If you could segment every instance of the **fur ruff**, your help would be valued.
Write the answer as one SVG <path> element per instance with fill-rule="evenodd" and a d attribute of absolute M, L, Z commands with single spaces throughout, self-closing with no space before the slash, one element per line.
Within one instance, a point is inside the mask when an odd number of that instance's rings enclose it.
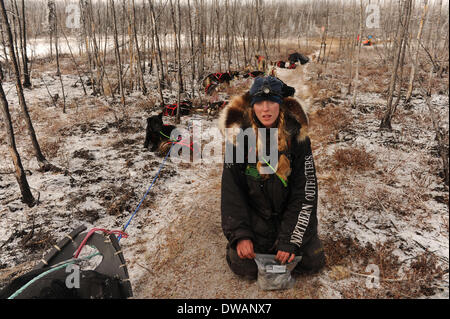
<path fill-rule="evenodd" d="M 288 97 L 283 99 L 283 103 L 280 107 L 280 114 L 278 120 L 278 146 L 279 158 L 276 169 L 277 175 L 285 179 L 290 175 L 291 170 L 289 161 L 285 154 L 288 147 L 288 140 L 295 136 L 297 142 L 301 143 L 308 137 L 308 127 L 309 121 L 307 113 L 299 102 L 294 98 Z M 219 128 L 223 136 L 230 142 L 237 146 L 235 137 L 239 134 L 240 129 L 244 130 L 248 128 L 253 128 L 257 137 L 257 148 L 261 149 L 261 141 L 258 136 L 257 132 L 258 124 L 254 121 L 253 109 L 250 104 L 250 96 L 248 92 L 243 95 L 234 97 L 221 112 L 219 116 Z M 259 172 L 262 164 L 258 162 L 257 167 Z M 262 174 L 263 178 L 268 177 Z"/>

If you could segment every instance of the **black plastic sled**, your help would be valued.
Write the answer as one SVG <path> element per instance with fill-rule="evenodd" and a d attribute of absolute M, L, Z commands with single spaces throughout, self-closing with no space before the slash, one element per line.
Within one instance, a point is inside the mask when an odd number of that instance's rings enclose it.
<path fill-rule="evenodd" d="M 125 260 L 117 238 L 114 234 L 106 234 L 92 233 L 86 243 L 87 246 L 92 246 L 102 255 L 102 260 L 94 270 L 84 270 L 77 263 L 65 264 L 72 259 L 74 254 L 88 233 L 85 226 L 80 226 L 69 234 L 50 250 L 33 270 L 15 279 L 0 291 L 0 299 L 124 299 L 132 296 L 132 289 Z M 54 271 L 50 271 L 56 268 L 61 268 Z M 38 275 L 43 277 L 37 279 Z"/>

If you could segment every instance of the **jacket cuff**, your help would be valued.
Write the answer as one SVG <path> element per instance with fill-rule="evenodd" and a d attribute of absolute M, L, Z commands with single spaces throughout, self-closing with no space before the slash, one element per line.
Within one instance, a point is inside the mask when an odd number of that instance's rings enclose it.
<path fill-rule="evenodd" d="M 237 243 L 241 240 L 244 239 L 248 239 L 254 241 L 254 237 L 253 233 L 249 230 L 243 229 L 236 231 L 231 241 L 230 240 L 230 245 L 232 248 L 236 248 Z"/>
<path fill-rule="evenodd" d="M 293 254 L 297 255 L 298 250 L 296 245 L 289 243 L 278 243 L 277 248 L 277 250 L 287 252 L 291 254 L 293 253 Z"/>

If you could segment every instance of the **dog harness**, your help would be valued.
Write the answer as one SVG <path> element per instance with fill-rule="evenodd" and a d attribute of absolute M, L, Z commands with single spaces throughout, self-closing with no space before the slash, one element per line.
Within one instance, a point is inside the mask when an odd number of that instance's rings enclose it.
<path fill-rule="evenodd" d="M 164 116 L 174 116 L 176 115 L 175 111 L 176 112 L 178 105 L 177 103 L 173 103 L 175 104 L 165 105 L 164 114 Z M 187 104 L 185 103 L 180 103 L 181 106 L 187 106 Z M 170 111 L 170 115 L 169 113 Z"/>

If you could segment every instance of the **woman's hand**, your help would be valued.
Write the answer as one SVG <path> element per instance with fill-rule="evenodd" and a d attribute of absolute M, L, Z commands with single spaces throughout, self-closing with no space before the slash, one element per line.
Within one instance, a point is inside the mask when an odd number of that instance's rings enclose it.
<path fill-rule="evenodd" d="M 275 259 L 279 261 L 280 261 L 281 264 L 285 264 L 287 262 L 289 263 L 293 261 L 295 257 L 295 254 L 290 254 L 289 252 L 279 251 L 278 251 L 276 256 Z"/>
<path fill-rule="evenodd" d="M 252 241 L 248 239 L 243 239 L 239 241 L 236 247 L 237 253 L 240 258 L 243 259 L 247 258 L 248 259 L 254 259 L 255 257 L 255 255 Z"/>

